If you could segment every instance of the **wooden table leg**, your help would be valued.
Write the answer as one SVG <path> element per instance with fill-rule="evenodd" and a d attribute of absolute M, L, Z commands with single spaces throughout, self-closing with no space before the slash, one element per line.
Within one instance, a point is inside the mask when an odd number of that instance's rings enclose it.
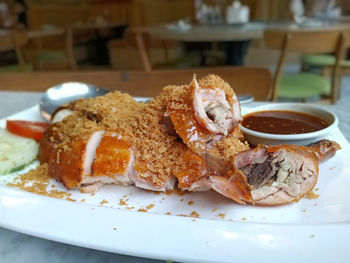
<path fill-rule="evenodd" d="M 149 57 L 146 50 L 145 46 L 144 39 L 141 33 L 136 33 L 136 44 L 141 56 L 142 61 L 144 66 L 145 71 L 148 72 L 152 71 L 152 68 Z"/>
<path fill-rule="evenodd" d="M 167 43 L 164 39 L 162 42 L 162 44 L 164 51 L 164 58 L 166 63 L 169 63 L 169 52 Z"/>

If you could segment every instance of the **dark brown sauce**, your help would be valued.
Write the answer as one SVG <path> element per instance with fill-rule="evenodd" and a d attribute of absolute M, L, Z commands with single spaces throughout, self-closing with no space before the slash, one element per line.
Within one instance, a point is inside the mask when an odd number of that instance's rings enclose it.
<path fill-rule="evenodd" d="M 241 124 L 245 127 L 252 130 L 265 133 L 276 134 L 300 134 L 312 132 L 320 130 L 328 126 L 326 122 L 320 118 L 307 114 L 298 112 L 288 111 L 259 111 L 246 115 L 243 120 Z"/>

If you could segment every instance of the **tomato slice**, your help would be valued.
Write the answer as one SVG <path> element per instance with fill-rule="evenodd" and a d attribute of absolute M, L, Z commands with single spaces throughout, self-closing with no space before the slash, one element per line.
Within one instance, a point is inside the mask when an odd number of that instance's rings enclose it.
<path fill-rule="evenodd" d="M 36 141 L 40 141 L 42 139 L 44 131 L 48 128 L 49 124 L 48 123 L 19 120 L 7 120 L 7 130 L 10 132 L 23 137 L 35 139 Z"/>

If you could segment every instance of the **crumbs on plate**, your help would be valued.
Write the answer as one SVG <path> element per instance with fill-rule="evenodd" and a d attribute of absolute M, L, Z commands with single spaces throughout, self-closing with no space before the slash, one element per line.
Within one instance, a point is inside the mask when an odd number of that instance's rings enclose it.
<path fill-rule="evenodd" d="M 192 211 L 191 214 L 188 215 L 184 214 L 178 214 L 177 216 L 187 217 L 200 218 L 200 216 L 196 211 Z"/>
<path fill-rule="evenodd" d="M 310 200 L 312 199 L 316 199 L 319 198 L 320 195 L 318 194 L 316 194 L 312 191 L 310 192 L 304 196 L 306 197 L 306 198 Z"/>
<path fill-rule="evenodd" d="M 119 205 L 121 206 L 125 206 L 129 204 L 125 203 L 127 202 L 122 199 L 120 199 Z"/>
<path fill-rule="evenodd" d="M 219 216 L 223 219 L 225 219 L 226 215 L 227 214 L 221 213 L 217 216 Z"/>
<path fill-rule="evenodd" d="M 102 205 L 108 203 L 110 202 L 104 199 L 99 203 Z"/>
<path fill-rule="evenodd" d="M 51 178 L 48 174 L 48 169 L 47 164 L 43 164 L 45 165 L 40 165 L 36 168 L 31 170 L 27 173 L 16 176 L 12 182 L 7 183 L 8 186 L 13 187 L 29 192 L 42 195 L 65 200 L 72 201 L 77 201 L 71 198 L 70 199 L 71 194 L 65 191 L 53 190 L 54 189 L 49 190 L 47 189 L 50 183 Z M 55 187 L 50 186 L 53 188 Z"/>
<path fill-rule="evenodd" d="M 153 204 L 151 204 L 145 207 L 148 209 L 151 209 L 155 207 L 155 205 Z"/>

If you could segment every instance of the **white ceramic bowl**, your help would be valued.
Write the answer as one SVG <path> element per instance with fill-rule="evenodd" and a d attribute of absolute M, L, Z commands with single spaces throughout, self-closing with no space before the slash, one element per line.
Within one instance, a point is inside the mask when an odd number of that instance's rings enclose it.
<path fill-rule="evenodd" d="M 287 103 L 271 103 L 273 104 L 268 104 L 249 109 L 244 111 L 243 117 L 246 115 L 254 112 L 270 110 L 284 110 L 304 113 L 312 115 L 320 118 L 324 120 L 328 125 L 327 127 L 321 130 L 313 132 L 301 134 L 294 134 L 290 135 L 276 134 L 265 133 L 254 131 L 240 125 L 243 132 L 244 132 L 245 136 L 249 143 L 253 145 L 263 144 L 270 145 L 289 144 L 306 145 L 324 138 L 335 128 L 338 126 L 338 119 L 335 114 L 321 107 L 309 104 Z"/>

